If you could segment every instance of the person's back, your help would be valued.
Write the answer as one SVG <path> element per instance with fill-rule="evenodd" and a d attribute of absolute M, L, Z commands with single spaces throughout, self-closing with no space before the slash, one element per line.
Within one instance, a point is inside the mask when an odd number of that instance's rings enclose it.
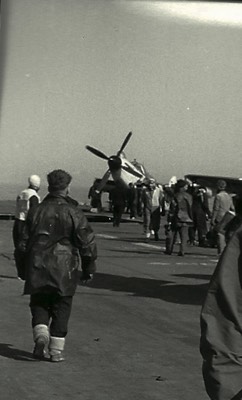
<path fill-rule="evenodd" d="M 216 224 L 220 222 L 224 216 L 226 212 L 235 210 L 234 208 L 233 201 L 231 197 L 226 191 L 226 182 L 223 180 L 218 180 L 217 185 L 218 191 L 214 199 L 213 209 L 212 213 L 211 222 L 212 225 Z"/>
<path fill-rule="evenodd" d="M 30 187 L 28 188 L 23 190 L 17 197 L 16 201 L 15 218 L 22 221 L 25 221 L 29 210 L 33 204 L 34 201 L 36 206 L 40 202 L 40 198 L 36 190 Z"/>
<path fill-rule="evenodd" d="M 218 254 L 220 255 L 225 247 L 226 243 L 225 241 L 225 237 L 224 233 L 220 231 L 219 226 L 225 215 L 228 211 L 235 211 L 232 198 L 231 197 L 226 191 L 226 182 L 223 180 L 219 180 L 217 183 L 218 192 L 215 197 L 214 202 L 211 220 L 211 229 L 215 230 L 216 231 L 217 239 L 217 244 Z"/>
<path fill-rule="evenodd" d="M 175 198 L 177 206 L 177 222 L 185 223 L 190 222 L 192 222 L 192 209 L 191 211 L 192 203 L 192 198 L 190 194 L 186 192 L 182 192 L 182 191 L 175 194 Z"/>
<path fill-rule="evenodd" d="M 177 255 L 184 256 L 185 252 L 188 235 L 188 226 L 193 223 L 192 218 L 192 212 L 191 208 L 192 204 L 192 199 L 191 194 L 187 193 L 188 185 L 186 181 L 180 178 L 177 182 L 175 189 L 174 197 L 171 203 L 169 212 L 167 218 L 170 229 L 167 228 L 166 249 L 165 254 L 172 254 L 174 245 L 176 240 L 177 232 L 180 237 L 180 251 Z"/>
<path fill-rule="evenodd" d="M 33 336 L 35 344 L 33 356 L 38 359 L 45 359 L 45 346 L 49 346 L 50 361 L 57 362 L 64 360 L 63 353 L 68 327 L 68 323 L 71 312 L 73 298 L 79 278 L 78 269 L 81 257 L 82 281 L 90 280 L 96 269 L 95 261 L 97 257 L 97 253 L 94 234 L 85 216 L 76 201 L 68 197 L 69 187 L 72 177 L 64 170 L 53 170 L 47 177 L 49 185 L 48 189 L 49 193 L 40 205 L 29 211 L 21 244 L 26 254 L 26 268 L 24 294 L 30 294 L 30 306 L 32 317 Z"/>
<path fill-rule="evenodd" d="M 94 235 L 87 224 L 87 220 L 78 204 L 70 198 L 57 195 L 49 194 L 37 208 L 33 213 L 30 212 L 27 222 L 29 229 L 29 238 L 28 249 L 29 249 L 28 260 L 29 265 L 33 265 L 38 268 L 31 268 L 30 274 L 26 282 L 25 289 L 25 294 L 37 292 L 41 289 L 42 291 L 49 292 L 55 289 L 60 295 L 73 295 L 75 290 L 77 281 L 78 257 L 78 252 L 81 251 L 81 257 L 86 257 L 94 260 L 96 256 L 96 248 L 94 240 Z M 84 230 L 87 237 L 86 248 L 83 246 L 82 237 Z"/>
<path fill-rule="evenodd" d="M 215 196 L 213 210 L 213 220 L 212 222 L 216 223 L 221 221 L 226 212 L 230 210 L 233 211 L 234 209 L 233 202 L 231 196 L 225 191 L 221 191 Z"/>

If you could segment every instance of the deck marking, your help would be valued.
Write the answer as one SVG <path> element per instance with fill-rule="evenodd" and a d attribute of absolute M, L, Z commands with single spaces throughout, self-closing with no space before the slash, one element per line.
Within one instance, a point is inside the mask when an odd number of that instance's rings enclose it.
<path fill-rule="evenodd" d="M 146 243 L 132 242 L 133 245 L 146 247 L 148 248 L 152 248 L 158 250 L 165 250 L 165 247 L 161 247 L 156 245 L 151 245 L 153 244 Z"/>
<path fill-rule="evenodd" d="M 169 265 L 172 263 L 164 262 L 150 262 L 152 263 L 148 263 L 148 265 Z"/>
<path fill-rule="evenodd" d="M 95 234 L 95 236 L 108 239 L 118 239 L 118 237 L 117 236 L 113 236 L 104 234 Z"/>

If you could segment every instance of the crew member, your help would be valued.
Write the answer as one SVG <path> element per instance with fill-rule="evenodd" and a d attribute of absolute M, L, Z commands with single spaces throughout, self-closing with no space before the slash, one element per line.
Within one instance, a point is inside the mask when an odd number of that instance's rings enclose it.
<path fill-rule="evenodd" d="M 68 330 L 68 321 L 71 313 L 72 301 L 79 278 L 78 268 L 80 257 L 82 264 L 82 280 L 86 281 L 90 279 L 96 268 L 95 263 L 97 253 L 94 234 L 86 218 L 77 202 L 68 196 L 71 175 L 64 170 L 55 170 L 47 175 L 49 193 L 38 207 L 29 212 L 24 232 L 24 237 L 20 244 L 22 248 L 26 253 L 26 280 L 23 294 L 30 294 L 30 306 L 32 317 L 33 336 L 35 345 L 33 354 L 35 358 L 43 359 L 45 354 L 44 349 L 48 345 L 51 362 L 58 362 L 64 360 L 63 352 L 65 344 L 65 340 Z"/>
<path fill-rule="evenodd" d="M 242 365 L 241 361 L 242 331 L 242 294 L 241 287 L 242 265 L 241 261 L 242 237 L 242 219 L 230 238 L 219 260 L 210 282 L 207 294 L 201 312 L 201 332 L 200 349 L 203 360 L 203 376 L 206 390 L 211 400 L 238 400 L 242 398 Z"/>
<path fill-rule="evenodd" d="M 142 194 L 143 208 L 144 218 L 143 222 L 144 228 L 144 232 L 146 236 L 147 241 L 151 238 L 151 233 L 154 233 L 155 240 L 159 240 L 159 236 L 158 234 L 160 227 L 160 221 L 162 205 L 163 193 L 162 189 L 158 186 L 152 177 L 148 182 L 147 186 L 144 187 Z"/>
<path fill-rule="evenodd" d="M 171 202 L 170 209 L 167 217 L 168 225 L 166 233 L 167 234 L 166 241 L 166 249 L 165 253 L 171 255 L 173 251 L 174 245 L 176 243 L 177 233 L 180 237 L 180 249 L 178 253 L 179 256 L 185 256 L 186 245 L 188 236 L 188 227 L 193 224 L 192 215 L 192 199 L 191 194 L 187 193 L 188 185 L 187 180 L 179 179 L 175 185 L 174 196 Z"/>
<path fill-rule="evenodd" d="M 40 186 L 41 181 L 39 175 L 31 175 L 28 179 L 29 184 L 27 189 L 25 189 L 17 196 L 16 200 L 15 219 L 12 232 L 14 245 L 15 250 L 14 251 L 15 262 L 19 279 L 24 279 L 24 255 L 18 246 L 22 236 L 23 229 L 25 225 L 28 212 L 31 208 L 35 207 L 39 204 L 40 200 L 38 193 Z"/>
<path fill-rule="evenodd" d="M 218 180 L 217 185 L 217 193 L 214 199 L 213 209 L 211 219 L 211 228 L 215 230 L 217 234 L 217 251 L 219 256 L 221 254 L 226 244 L 224 232 L 220 231 L 219 225 L 225 215 L 229 211 L 235 211 L 233 201 L 230 195 L 226 192 L 226 188 L 227 184 L 224 180 Z"/>

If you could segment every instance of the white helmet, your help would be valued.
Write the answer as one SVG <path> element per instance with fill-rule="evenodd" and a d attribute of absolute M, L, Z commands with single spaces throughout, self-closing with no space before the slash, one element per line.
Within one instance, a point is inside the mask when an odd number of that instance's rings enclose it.
<path fill-rule="evenodd" d="M 29 184 L 30 186 L 36 189 L 39 189 L 40 187 L 41 180 L 39 176 L 37 175 L 32 175 L 28 178 Z"/>

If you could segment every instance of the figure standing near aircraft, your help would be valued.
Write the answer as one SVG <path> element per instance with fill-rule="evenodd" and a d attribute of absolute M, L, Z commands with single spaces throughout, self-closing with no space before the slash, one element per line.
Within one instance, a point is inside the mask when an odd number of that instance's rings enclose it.
<path fill-rule="evenodd" d="M 130 219 L 135 219 L 137 216 L 137 207 L 138 197 L 138 193 L 136 185 L 131 182 L 127 191 L 127 213 L 128 211 L 130 215 Z"/>
<path fill-rule="evenodd" d="M 147 186 L 144 187 L 142 195 L 143 207 L 143 223 L 145 236 L 147 241 L 150 239 L 152 231 L 154 232 L 155 240 L 159 240 L 159 234 L 158 234 L 160 227 L 160 222 L 162 203 L 163 196 L 163 192 L 159 186 L 158 186 L 153 178 L 148 180 Z"/>
<path fill-rule="evenodd" d="M 99 211 L 97 212 L 101 212 L 102 208 L 101 196 L 101 192 L 98 189 L 97 185 L 94 180 L 94 182 L 93 184 L 90 188 L 88 194 L 88 199 L 90 199 L 90 204 L 92 208 L 95 208 Z"/>
<path fill-rule="evenodd" d="M 219 225 L 227 212 L 230 211 L 234 212 L 235 210 L 232 198 L 226 191 L 226 182 L 223 180 L 218 180 L 217 185 L 217 193 L 214 199 L 213 209 L 211 219 L 211 228 L 215 230 L 217 235 L 217 247 L 218 255 L 220 255 L 226 245 L 225 236 L 223 232 L 219 229 Z"/>
<path fill-rule="evenodd" d="M 21 280 L 25 278 L 24 269 L 24 262 L 25 256 L 23 252 L 19 248 L 19 243 L 22 238 L 23 231 L 26 221 L 27 215 L 30 209 L 37 206 L 40 201 L 40 197 L 38 193 L 40 186 L 41 181 L 39 175 L 31 175 L 28 179 L 29 184 L 27 189 L 25 189 L 17 196 L 16 201 L 15 219 L 12 232 L 14 245 L 14 255 L 18 276 Z"/>
<path fill-rule="evenodd" d="M 208 201 L 208 197 L 206 191 L 206 189 L 202 187 L 197 185 L 193 185 L 191 190 L 192 200 L 192 204 L 193 226 L 189 228 L 189 238 L 190 244 L 195 244 L 196 232 L 198 237 L 198 245 L 203 248 L 206 244 L 206 238 L 208 230 L 207 227 L 207 219 L 211 218 L 211 213 L 209 207 Z"/>
<path fill-rule="evenodd" d="M 180 237 L 180 249 L 178 253 L 179 256 L 183 256 L 185 255 L 187 239 L 188 239 L 188 227 L 193 224 L 192 213 L 192 197 L 188 192 L 187 194 L 188 184 L 186 180 L 181 179 L 177 181 L 175 186 L 174 195 L 167 218 L 169 226 L 169 229 L 167 229 L 166 248 L 165 253 L 171 255 L 176 241 L 177 235 L 181 236 Z"/>

